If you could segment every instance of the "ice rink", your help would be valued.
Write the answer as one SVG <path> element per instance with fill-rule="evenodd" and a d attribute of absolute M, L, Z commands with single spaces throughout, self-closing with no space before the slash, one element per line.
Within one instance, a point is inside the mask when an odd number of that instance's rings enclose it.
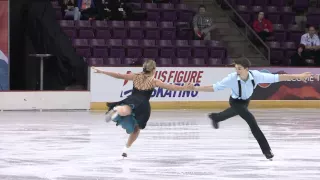
<path fill-rule="evenodd" d="M 318 109 L 290 109 L 268 110 L 252 110 L 269 142 L 275 156 L 272 162 L 267 160 L 262 154 L 257 142 L 252 135 L 246 123 L 238 116 L 221 123 L 218 130 L 212 128 L 211 123 L 206 115 L 210 111 L 195 111 L 191 110 L 171 111 L 153 111 L 146 129 L 142 131 L 139 138 L 128 153 L 128 158 L 124 159 L 120 156 L 128 136 L 121 127 L 116 127 L 114 122 L 104 123 L 104 112 L 0 112 L 0 180 L 7 180 L 162 180 L 246 180 L 250 179 L 259 180 L 320 180 L 320 114 Z"/>

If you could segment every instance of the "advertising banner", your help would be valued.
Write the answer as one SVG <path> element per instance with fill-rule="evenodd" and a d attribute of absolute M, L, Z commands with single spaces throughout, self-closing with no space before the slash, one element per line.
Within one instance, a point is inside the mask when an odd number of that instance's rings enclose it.
<path fill-rule="evenodd" d="M 9 75 L 8 56 L 8 30 L 8 0 L 3 0 L 1 1 L 0 2 L 0 91 L 5 91 L 9 90 Z"/>
<path fill-rule="evenodd" d="M 158 67 L 155 76 L 155 78 L 159 79 L 166 83 L 173 83 L 177 85 L 182 85 L 187 82 L 194 82 L 196 86 L 202 85 L 211 85 L 218 81 L 222 80 L 226 76 L 230 73 L 234 72 L 234 68 L 217 68 L 195 67 Z M 131 81 L 125 81 L 120 79 L 116 79 L 102 74 L 97 74 L 91 69 L 91 83 L 90 85 L 92 102 L 113 102 L 121 100 L 131 94 L 132 86 L 133 86 Z M 213 93 L 211 92 L 178 91 L 176 92 L 160 88 L 156 88 L 153 93 L 151 101 L 168 101 L 166 102 L 175 101 L 225 101 L 229 98 L 231 90 L 229 89 Z M 105 71 L 109 71 L 121 73 L 130 73 L 132 72 L 137 73 L 142 71 L 142 67 L 96 67 L 99 69 Z"/>
<path fill-rule="evenodd" d="M 283 67 L 267 67 L 263 68 L 252 68 L 258 70 L 262 72 L 277 74 L 299 74 L 305 72 L 311 72 L 317 76 L 307 79 L 307 83 L 297 80 L 271 84 L 259 84 L 255 90 L 252 99 L 255 100 L 320 100 L 320 83 L 319 79 L 320 73 L 320 68 L 295 68 L 287 67 L 289 68 Z"/>

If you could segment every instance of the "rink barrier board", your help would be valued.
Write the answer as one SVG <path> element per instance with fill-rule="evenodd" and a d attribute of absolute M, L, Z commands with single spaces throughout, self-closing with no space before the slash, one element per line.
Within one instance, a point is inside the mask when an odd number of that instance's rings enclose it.
<path fill-rule="evenodd" d="M 0 110 L 90 110 L 90 91 L 10 91 L 0 92 Z"/>
<path fill-rule="evenodd" d="M 173 102 L 150 102 L 152 109 L 156 110 L 179 109 L 224 109 L 230 106 L 228 101 L 177 101 Z M 249 108 L 258 109 L 262 109 L 267 108 L 265 109 L 280 108 L 320 108 L 320 100 L 252 100 L 250 103 Z M 105 102 L 92 102 L 90 106 L 91 111 L 92 110 L 107 110 L 107 107 Z"/>

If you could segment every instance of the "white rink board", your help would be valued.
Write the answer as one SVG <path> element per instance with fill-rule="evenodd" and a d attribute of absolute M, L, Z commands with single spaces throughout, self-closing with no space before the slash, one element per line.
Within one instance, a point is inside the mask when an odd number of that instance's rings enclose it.
<path fill-rule="evenodd" d="M 167 83 L 186 83 L 183 81 L 190 81 L 195 80 L 197 85 L 211 85 L 221 80 L 230 73 L 234 72 L 234 68 L 217 68 L 195 67 L 158 67 L 155 76 L 163 81 Z M 102 74 L 96 74 L 91 69 L 91 79 L 90 83 L 91 91 L 91 102 L 113 102 L 121 100 L 128 96 L 130 94 L 122 95 L 127 91 L 132 89 L 132 81 L 125 83 L 125 81 L 120 79 L 116 79 L 106 75 Z M 229 98 L 231 90 L 229 89 L 213 93 L 209 92 L 173 92 L 156 88 L 152 96 L 151 101 L 165 102 L 180 101 L 225 101 Z M 101 70 L 122 73 L 127 73 L 131 72 L 136 73 L 143 71 L 141 67 L 95 67 Z"/>

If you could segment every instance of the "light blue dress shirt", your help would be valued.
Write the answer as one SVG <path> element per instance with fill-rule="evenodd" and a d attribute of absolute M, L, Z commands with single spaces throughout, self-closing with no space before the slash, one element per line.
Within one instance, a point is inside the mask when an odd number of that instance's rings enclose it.
<path fill-rule="evenodd" d="M 255 70 L 250 70 L 249 77 L 247 81 L 244 81 L 240 79 L 236 72 L 230 74 L 222 80 L 213 85 L 214 92 L 215 91 L 223 90 L 227 88 L 231 88 L 231 97 L 235 99 L 239 99 L 239 93 L 238 80 L 240 80 L 241 86 L 242 96 L 241 94 L 241 99 L 245 100 L 250 98 L 253 93 L 254 89 L 258 84 L 263 83 L 274 83 L 279 82 L 279 75 L 277 74 L 263 73 L 259 71 Z M 255 87 L 253 87 L 252 81 L 253 79 L 255 83 Z"/>

